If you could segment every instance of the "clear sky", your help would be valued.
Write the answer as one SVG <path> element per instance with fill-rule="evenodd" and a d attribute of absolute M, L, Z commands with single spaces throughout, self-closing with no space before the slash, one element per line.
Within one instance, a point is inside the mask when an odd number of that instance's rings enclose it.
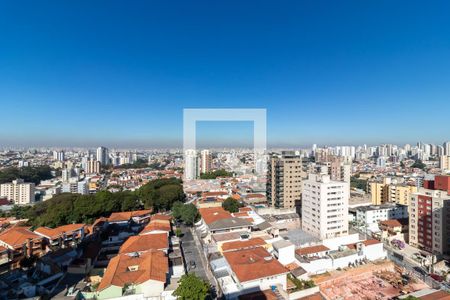
<path fill-rule="evenodd" d="M 0 1 L 0 145 L 94 146 L 101 144 L 111 146 L 150 147 L 182 145 L 182 108 L 267 108 L 268 141 L 271 146 L 288 146 L 318 144 L 398 143 L 422 141 L 440 143 L 450 138 L 450 1 L 397 1 L 89 1 Z M 199 124 L 199 138 L 205 145 L 246 141 L 252 138 L 250 123 L 240 124 Z"/>

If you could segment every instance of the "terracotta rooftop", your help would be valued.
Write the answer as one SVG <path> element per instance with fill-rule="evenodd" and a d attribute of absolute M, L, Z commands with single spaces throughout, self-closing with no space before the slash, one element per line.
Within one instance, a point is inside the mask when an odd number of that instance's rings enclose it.
<path fill-rule="evenodd" d="M 260 291 L 252 292 L 247 294 L 241 295 L 237 298 L 240 300 L 277 300 L 278 298 L 276 294 L 271 290 L 263 290 L 265 291 Z"/>
<path fill-rule="evenodd" d="M 166 220 L 154 220 L 152 219 L 148 225 L 142 230 L 140 234 L 143 234 L 148 233 L 152 231 L 163 231 L 170 232 L 171 230 L 171 228 L 170 221 Z"/>
<path fill-rule="evenodd" d="M 141 217 L 151 213 L 153 211 L 151 210 L 137 210 L 139 211 L 123 212 L 118 212 L 112 213 L 108 219 L 109 222 L 114 222 L 127 221 L 134 217 Z"/>
<path fill-rule="evenodd" d="M 168 260 L 163 251 L 151 251 L 143 254 L 138 257 L 132 257 L 124 254 L 120 254 L 111 259 L 105 271 L 104 275 L 98 288 L 98 292 L 110 286 L 124 287 L 127 284 L 140 284 L 150 280 L 150 279 L 166 283 L 166 275 L 169 271 Z"/>
<path fill-rule="evenodd" d="M 215 192 L 204 192 L 202 195 L 202 197 L 208 197 L 223 196 L 227 196 L 228 194 L 228 192 L 224 191 L 219 191 Z"/>
<path fill-rule="evenodd" d="M 154 220 L 161 220 L 170 221 L 172 220 L 172 216 L 168 215 L 160 214 L 155 214 L 151 216 L 151 220 L 153 221 Z"/>
<path fill-rule="evenodd" d="M 201 208 L 200 207 L 199 212 L 203 219 L 206 224 L 210 224 L 219 220 L 231 218 L 232 216 L 229 212 L 225 210 L 221 207 L 211 207 L 209 208 Z"/>
<path fill-rule="evenodd" d="M 370 240 L 366 240 L 359 242 L 365 245 L 366 246 L 374 245 L 376 244 L 380 244 L 381 242 L 375 239 L 368 239 Z M 357 243 L 352 243 L 354 244 L 350 244 L 346 245 L 349 249 L 356 249 L 356 247 Z"/>
<path fill-rule="evenodd" d="M 329 248 L 323 245 L 315 245 L 317 246 L 312 246 L 308 247 L 300 248 L 295 251 L 297 255 L 306 255 L 318 253 L 331 250 Z"/>
<path fill-rule="evenodd" d="M 450 300 L 450 294 L 444 291 L 441 290 L 424 296 L 419 297 L 419 299 L 424 300 Z"/>
<path fill-rule="evenodd" d="M 229 251 L 241 249 L 251 248 L 258 247 L 266 245 L 266 243 L 263 239 L 259 238 L 254 238 L 247 240 L 237 241 L 227 242 L 222 244 L 222 250 L 225 251 Z"/>
<path fill-rule="evenodd" d="M 399 220 L 394 219 L 390 219 L 392 220 L 388 220 L 380 221 L 380 225 L 383 225 L 389 227 L 401 227 L 402 225 Z"/>
<path fill-rule="evenodd" d="M 37 229 L 33 231 L 38 234 L 46 237 L 50 239 L 55 239 L 61 237 L 64 233 L 69 236 L 78 231 L 85 227 L 85 224 L 67 224 L 69 225 L 65 225 L 58 227 L 54 228 L 42 227 L 37 228 Z"/>
<path fill-rule="evenodd" d="M 129 237 L 123 244 L 120 248 L 119 253 L 125 253 L 142 252 L 152 250 L 160 250 L 169 248 L 167 234 L 163 233 L 157 233 L 159 234 L 154 234 L 134 236 Z"/>
<path fill-rule="evenodd" d="M 248 212 L 236 212 L 238 213 L 233 213 L 233 216 L 236 217 L 248 217 L 248 215 L 249 217 Z"/>
<path fill-rule="evenodd" d="M 249 207 L 241 207 L 240 209 L 239 207 L 239 212 L 249 212 L 253 210 Z"/>
<path fill-rule="evenodd" d="M 42 238 L 42 237 L 34 232 L 30 231 L 28 227 L 13 227 L 9 229 L 0 234 L 0 241 L 6 244 L 11 248 L 15 248 L 19 246 L 21 246 L 26 243 L 28 239 L 37 240 L 43 239 Z"/>
<path fill-rule="evenodd" d="M 238 279 L 241 283 L 260 279 L 260 278 L 264 278 L 288 273 L 289 271 L 275 259 L 271 255 L 268 251 L 261 247 L 257 247 L 252 249 L 247 249 L 235 251 L 225 252 L 224 256 L 228 262 L 232 270 L 236 275 Z"/>

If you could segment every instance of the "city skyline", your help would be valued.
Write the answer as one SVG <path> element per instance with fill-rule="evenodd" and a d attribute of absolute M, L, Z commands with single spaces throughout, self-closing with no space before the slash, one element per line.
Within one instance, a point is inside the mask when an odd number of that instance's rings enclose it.
<path fill-rule="evenodd" d="M 267 108 L 268 145 L 272 147 L 292 147 L 310 144 L 349 144 L 412 143 L 419 140 L 436 144 L 448 140 L 450 133 L 445 117 L 430 110 L 447 111 L 450 107 L 448 81 L 450 77 L 449 36 L 450 21 L 447 17 L 448 3 L 424 7 L 418 3 L 404 2 L 379 2 L 375 5 L 349 1 L 344 3 L 292 3 L 286 6 L 272 5 L 268 2 L 213 4 L 200 2 L 191 4 L 134 3 L 126 6 L 119 3 L 69 3 L 48 2 L 37 7 L 12 3 L 0 3 L 0 33 L 3 37 L 0 49 L 0 97 L 3 111 L 0 138 L 2 146 L 91 146 L 101 144 L 111 147 L 180 147 L 182 139 L 182 110 L 188 108 Z M 217 135 L 228 146 L 251 144 L 251 124 L 199 125 L 199 143 L 217 147 Z"/>

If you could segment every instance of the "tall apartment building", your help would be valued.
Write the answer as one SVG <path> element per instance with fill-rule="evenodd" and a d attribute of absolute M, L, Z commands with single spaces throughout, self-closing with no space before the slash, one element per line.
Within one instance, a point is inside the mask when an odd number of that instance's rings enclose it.
<path fill-rule="evenodd" d="M 198 178 L 198 170 L 199 170 L 198 166 L 198 162 L 197 151 L 195 150 L 186 150 L 185 155 L 184 154 L 185 161 L 184 178 L 187 180 L 192 180 Z"/>
<path fill-rule="evenodd" d="M 411 245 L 432 253 L 450 255 L 450 176 L 437 176 L 432 180 L 424 180 L 424 187 L 412 195 L 409 213 L 409 241 Z"/>
<path fill-rule="evenodd" d="M 349 201 L 348 191 L 344 182 L 331 180 L 329 175 L 317 174 L 309 174 L 308 179 L 303 181 L 302 208 L 302 230 L 303 230 L 321 239 L 325 239 L 348 235 L 348 199 Z"/>
<path fill-rule="evenodd" d="M 76 193 L 84 195 L 88 194 L 88 182 L 87 180 L 79 181 L 75 179 L 68 182 L 64 182 L 62 185 L 62 192 L 65 193 Z"/>
<path fill-rule="evenodd" d="M 269 205 L 278 208 L 291 208 L 300 205 L 302 189 L 302 180 L 303 176 L 302 165 L 302 161 L 301 157 L 293 152 L 285 151 L 280 155 L 273 155 L 269 158 L 266 194 Z"/>
<path fill-rule="evenodd" d="M 443 155 L 439 157 L 439 165 L 440 169 L 445 170 L 450 170 L 450 156 L 448 155 Z"/>
<path fill-rule="evenodd" d="M 448 141 L 444 143 L 443 146 L 444 151 L 444 155 L 450 156 L 450 141 Z"/>
<path fill-rule="evenodd" d="M 200 164 L 200 173 L 207 173 L 211 171 L 211 154 L 209 150 L 202 150 L 200 156 L 201 157 Z"/>
<path fill-rule="evenodd" d="M 85 170 L 86 174 L 99 174 L 101 170 L 101 163 L 100 161 L 92 160 L 88 160 L 86 163 L 86 168 Z"/>
<path fill-rule="evenodd" d="M 25 183 L 23 179 L 14 180 L 10 183 L 0 184 L 0 197 L 4 197 L 18 205 L 23 205 L 33 203 L 35 199 L 35 183 Z"/>
<path fill-rule="evenodd" d="M 109 164 L 109 160 L 108 149 L 104 147 L 98 147 L 96 151 L 96 160 L 100 162 L 102 166 Z"/>
<path fill-rule="evenodd" d="M 392 182 L 391 178 L 386 177 L 380 182 L 369 182 L 369 192 L 371 195 L 372 205 L 379 205 L 387 203 L 393 203 L 397 204 L 408 205 L 411 195 L 417 191 L 417 187 L 404 184 L 398 184 Z"/>
<path fill-rule="evenodd" d="M 64 151 L 53 151 L 53 159 L 56 161 L 64 161 L 65 159 L 65 155 Z"/>

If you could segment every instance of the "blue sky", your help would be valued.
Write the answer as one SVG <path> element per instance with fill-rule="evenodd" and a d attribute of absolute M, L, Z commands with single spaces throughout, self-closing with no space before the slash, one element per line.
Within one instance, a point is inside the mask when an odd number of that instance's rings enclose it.
<path fill-rule="evenodd" d="M 440 143 L 450 138 L 449 112 L 450 104 L 450 3 L 445 1 L 427 3 L 412 1 L 144 1 L 39 1 L 1 1 L 0 6 L 0 98 L 1 110 L 0 145 L 94 146 L 100 144 L 111 146 L 150 147 L 182 145 L 182 108 L 267 108 L 268 141 L 271 146 L 290 146 L 316 144 L 400 143 L 422 141 Z M 242 122 L 238 124 L 199 124 L 199 144 L 206 145 L 247 143 L 252 137 L 250 124 Z"/>

